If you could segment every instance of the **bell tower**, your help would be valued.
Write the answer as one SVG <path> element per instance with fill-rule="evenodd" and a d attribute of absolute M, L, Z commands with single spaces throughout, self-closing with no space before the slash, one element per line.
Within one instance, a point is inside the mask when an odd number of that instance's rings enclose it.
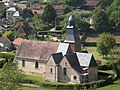
<path fill-rule="evenodd" d="M 79 35 L 79 32 L 76 26 L 75 20 L 74 19 L 72 15 L 69 17 L 68 24 L 68 26 L 66 28 L 66 34 L 65 41 L 63 42 L 71 44 L 70 45 L 70 49 L 71 47 L 72 52 L 80 52 L 81 50 L 81 43 Z"/>

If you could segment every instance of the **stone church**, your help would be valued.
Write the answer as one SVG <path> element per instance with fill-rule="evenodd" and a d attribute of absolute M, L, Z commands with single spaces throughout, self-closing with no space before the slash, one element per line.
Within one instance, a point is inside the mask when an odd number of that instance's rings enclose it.
<path fill-rule="evenodd" d="M 66 28 L 66 35 L 65 39 L 63 43 L 55 42 L 38 41 L 24 40 L 21 44 L 17 52 L 16 53 L 15 59 L 16 61 L 17 59 L 19 68 L 23 70 L 26 74 L 39 75 L 40 75 L 44 76 L 47 81 L 57 82 L 76 83 L 80 83 L 93 81 L 97 80 L 98 76 L 97 68 L 97 64 L 93 55 L 89 53 L 82 53 L 81 50 L 81 42 L 79 36 L 79 32 L 76 26 L 73 16 L 70 16 L 68 21 L 68 25 Z"/>

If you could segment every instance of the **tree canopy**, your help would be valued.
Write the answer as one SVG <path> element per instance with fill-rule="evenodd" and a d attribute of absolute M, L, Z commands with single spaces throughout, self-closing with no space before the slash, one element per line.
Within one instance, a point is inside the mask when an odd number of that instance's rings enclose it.
<path fill-rule="evenodd" d="M 21 87 L 21 81 L 23 80 L 24 76 L 24 74 L 22 74 L 22 71 L 18 69 L 17 64 L 16 62 L 10 61 L 6 63 L 5 63 L 1 71 L 0 78 L 0 89 L 3 90 L 16 90 Z"/>
<path fill-rule="evenodd" d="M 42 16 L 42 17 L 44 21 L 50 23 L 54 23 L 55 21 L 55 19 L 57 15 L 56 16 L 56 11 L 55 10 L 51 4 L 49 4 L 44 8 L 44 12 Z"/>
<path fill-rule="evenodd" d="M 97 43 L 97 50 L 101 56 L 102 54 L 104 58 L 104 54 L 107 58 L 108 53 L 110 53 L 110 52 L 114 47 L 116 44 L 115 38 L 109 33 L 104 33 L 99 37 L 99 41 Z"/>
<path fill-rule="evenodd" d="M 93 20 L 93 26 L 96 31 L 100 33 L 109 31 L 110 27 L 109 29 L 109 22 L 108 24 L 109 21 L 107 16 L 104 10 L 100 8 L 98 8 L 94 11 Z"/>
<path fill-rule="evenodd" d="M 120 0 L 114 0 L 110 6 L 111 7 L 107 8 L 106 12 L 109 19 L 110 24 L 113 30 L 120 31 Z"/>
<path fill-rule="evenodd" d="M 66 4 L 70 5 L 71 6 L 75 6 L 73 7 L 80 6 L 82 3 L 83 5 L 84 0 L 66 0 Z"/>

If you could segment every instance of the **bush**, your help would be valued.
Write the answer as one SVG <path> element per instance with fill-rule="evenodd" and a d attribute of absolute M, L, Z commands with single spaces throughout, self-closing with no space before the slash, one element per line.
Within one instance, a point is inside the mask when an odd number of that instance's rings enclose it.
<path fill-rule="evenodd" d="M 81 43 L 85 46 L 96 46 L 97 45 L 96 42 L 83 42 Z"/>
<path fill-rule="evenodd" d="M 98 69 L 101 70 L 111 70 L 111 67 L 105 64 L 103 65 L 98 66 Z"/>

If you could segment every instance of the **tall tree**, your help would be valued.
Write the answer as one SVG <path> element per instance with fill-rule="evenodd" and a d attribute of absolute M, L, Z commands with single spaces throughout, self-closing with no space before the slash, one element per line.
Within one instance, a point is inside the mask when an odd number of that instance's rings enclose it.
<path fill-rule="evenodd" d="M 109 31 L 109 22 L 108 24 L 109 21 L 107 16 L 103 9 L 98 8 L 94 11 L 93 20 L 93 26 L 96 31 L 100 33 Z"/>
<path fill-rule="evenodd" d="M 44 12 L 42 16 L 42 17 L 44 21 L 50 23 L 54 23 L 55 21 L 55 19 L 57 15 L 56 16 L 56 11 L 55 10 L 51 4 L 49 4 L 44 8 Z"/>
<path fill-rule="evenodd" d="M 116 30 L 120 31 L 120 0 L 114 0 L 112 4 L 111 4 L 109 8 L 108 7 L 106 11 L 108 18 L 109 16 L 109 20 L 111 27 L 115 30 Z"/>
<path fill-rule="evenodd" d="M 99 40 L 97 44 L 97 50 L 99 53 L 100 54 L 104 56 L 102 57 L 106 56 L 107 58 L 108 53 L 113 49 L 116 44 L 115 38 L 109 33 L 103 33 L 99 38 Z"/>
<path fill-rule="evenodd" d="M 1 71 L 0 78 L 1 79 L 0 82 L 0 89 L 3 90 L 16 90 L 21 87 L 21 83 L 24 77 L 24 74 L 22 74 L 22 71 L 18 69 L 17 64 L 16 62 L 10 61 L 6 63 L 3 67 Z"/>
<path fill-rule="evenodd" d="M 73 7 L 80 6 L 82 3 L 83 5 L 84 0 L 66 0 L 66 4 L 70 5 L 71 6 L 75 6 Z"/>
<path fill-rule="evenodd" d="M 114 0 L 100 0 L 100 7 L 104 9 L 105 9 L 111 5 Z"/>

